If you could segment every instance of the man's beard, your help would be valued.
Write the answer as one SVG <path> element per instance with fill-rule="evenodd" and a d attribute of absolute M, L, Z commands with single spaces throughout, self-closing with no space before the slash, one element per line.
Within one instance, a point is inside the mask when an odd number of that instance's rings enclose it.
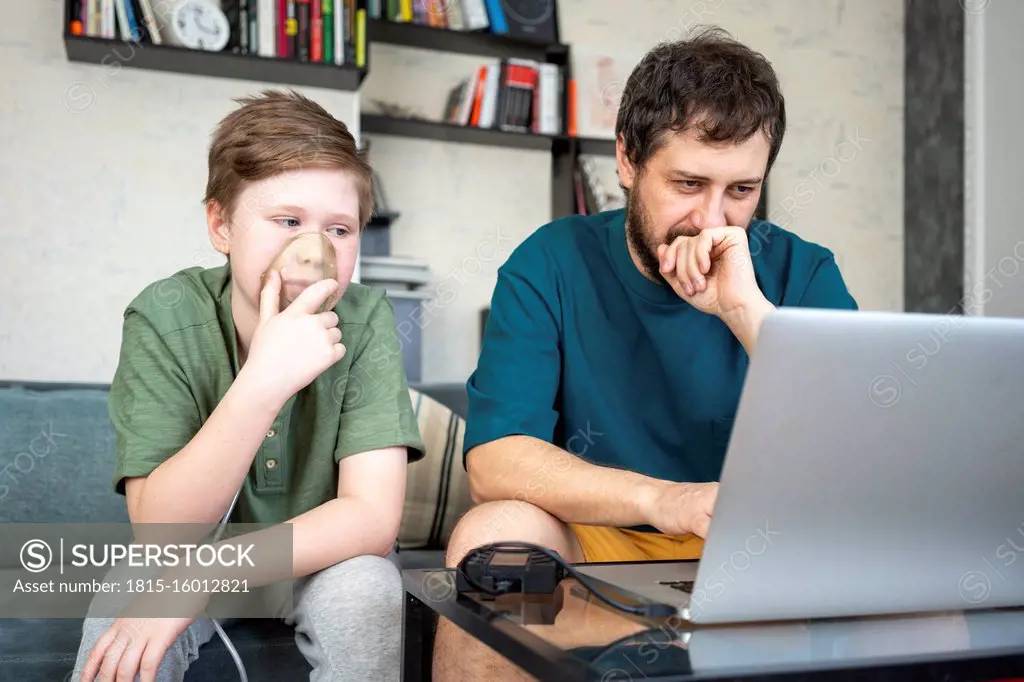
<path fill-rule="evenodd" d="M 626 210 L 626 234 L 628 242 L 640 261 L 642 267 L 648 277 L 665 286 L 669 286 L 664 276 L 660 271 L 660 263 L 657 253 L 658 246 L 662 244 L 670 244 L 679 236 L 697 236 L 701 231 L 693 227 L 673 226 L 666 234 L 664 240 L 659 242 L 655 237 L 653 221 L 639 197 L 639 181 L 628 194 Z"/>

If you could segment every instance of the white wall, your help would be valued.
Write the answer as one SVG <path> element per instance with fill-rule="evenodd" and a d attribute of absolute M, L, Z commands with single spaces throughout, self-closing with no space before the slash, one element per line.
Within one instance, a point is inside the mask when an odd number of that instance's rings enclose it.
<path fill-rule="evenodd" d="M 123 49 L 104 66 L 69 63 L 63 47 L 63 2 L 56 0 L 5 3 L 4 21 L 0 23 L 0 339 L 0 379 L 17 379 L 108 382 L 116 366 L 123 309 L 141 288 L 184 267 L 219 264 L 224 259 L 209 246 L 202 203 L 206 180 L 206 155 L 209 136 L 218 120 L 236 106 L 232 99 L 257 92 L 274 84 L 169 74 L 118 66 L 131 61 L 131 49 Z M 358 98 L 355 94 L 296 87 L 314 98 L 358 132 Z"/>
<path fill-rule="evenodd" d="M 780 156 L 770 179 L 769 206 L 772 220 L 834 250 L 851 288 L 864 309 L 903 309 L 903 128 L 903 4 L 886 0 L 675 0 L 559 0 L 562 39 L 578 51 L 590 49 L 640 53 L 662 40 L 679 37 L 696 24 L 717 23 L 768 56 L 778 72 L 787 98 L 789 126 Z M 475 266 L 474 250 L 497 228 L 518 240 L 550 218 L 550 158 L 548 154 L 372 135 L 372 162 L 381 170 L 391 201 L 403 214 L 392 235 L 393 252 L 427 259 L 439 281 L 450 277 L 466 259 Z M 376 99 L 403 105 L 422 115 L 439 119 L 447 91 L 484 59 L 374 44 L 371 72 L 361 91 L 362 107 L 370 109 Z M 480 271 L 450 304 L 424 317 L 424 380 L 464 380 L 475 364 L 478 346 L 477 315 L 488 303 L 501 257 L 482 264 Z M 615 189 L 614 164 L 609 159 L 604 185 Z"/>
<path fill-rule="evenodd" d="M 1024 231 L 1020 226 L 1020 181 L 1024 176 L 1019 162 L 1024 156 L 1024 133 L 1020 121 L 1020 113 L 1024 108 L 1024 81 L 1020 76 L 1019 65 L 1024 64 L 1024 46 L 1019 37 L 1024 24 L 1024 4 L 1016 0 L 973 0 L 965 5 L 974 12 L 967 15 L 966 32 L 966 124 L 967 162 L 965 182 L 966 214 L 965 296 L 967 312 L 992 316 L 1024 317 Z"/>
<path fill-rule="evenodd" d="M 218 262 L 206 238 L 201 203 L 209 132 L 238 96 L 258 91 L 264 84 L 67 63 L 61 38 L 62 2 L 55 0 L 13 3 L 0 26 L 0 271 L 0 378 L 108 382 L 116 364 L 123 307 L 141 287 L 182 267 Z M 718 23 L 767 55 L 777 67 L 787 98 L 790 129 L 771 179 L 770 218 L 835 250 L 853 292 L 866 309 L 902 308 L 902 4 L 884 0 L 682 0 L 561 0 L 562 39 L 578 48 L 643 50 L 698 23 Z M 393 253 L 427 260 L 442 302 L 422 316 L 425 351 L 423 380 L 463 381 L 477 361 L 479 309 L 488 304 L 497 268 L 518 241 L 549 219 L 550 156 L 546 153 L 374 136 L 371 158 L 382 174 L 392 205 L 403 214 L 392 235 Z M 447 91 L 480 59 L 373 45 L 369 75 L 361 95 L 304 89 L 355 128 L 357 107 L 375 98 L 404 103 L 437 117 Z"/>

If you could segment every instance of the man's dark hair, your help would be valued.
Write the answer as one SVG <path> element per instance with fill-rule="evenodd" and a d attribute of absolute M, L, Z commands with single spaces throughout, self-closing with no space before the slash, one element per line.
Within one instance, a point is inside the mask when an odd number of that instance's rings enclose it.
<path fill-rule="evenodd" d="M 765 132 L 770 144 L 766 175 L 776 159 L 785 132 L 785 104 L 774 69 L 763 55 L 738 42 L 722 29 L 710 26 L 687 39 L 660 44 L 648 52 L 632 72 L 623 92 L 617 116 L 616 135 L 623 138 L 627 158 L 638 171 L 666 141 L 667 133 L 680 132 L 699 122 L 699 139 L 708 142 L 743 142 L 759 131 Z"/>

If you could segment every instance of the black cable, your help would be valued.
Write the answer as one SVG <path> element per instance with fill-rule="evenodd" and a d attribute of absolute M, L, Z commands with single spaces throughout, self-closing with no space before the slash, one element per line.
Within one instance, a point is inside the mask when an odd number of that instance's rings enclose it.
<path fill-rule="evenodd" d="M 508 589 L 491 589 L 480 584 L 471 577 L 466 569 L 466 564 L 472 559 L 489 552 L 538 552 L 554 560 L 565 574 L 573 578 L 590 593 L 610 606 L 626 613 L 648 617 L 670 617 L 678 614 L 677 607 L 660 603 L 649 603 L 638 606 L 625 604 L 601 592 L 584 576 L 578 572 L 557 553 L 544 547 L 524 542 L 499 542 L 478 547 L 468 553 L 460 562 L 457 569 L 471 586 L 481 592 L 494 596 L 510 593 Z"/>

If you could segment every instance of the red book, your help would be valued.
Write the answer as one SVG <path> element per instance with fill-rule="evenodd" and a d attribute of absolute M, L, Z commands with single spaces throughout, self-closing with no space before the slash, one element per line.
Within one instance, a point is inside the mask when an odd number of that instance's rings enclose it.
<path fill-rule="evenodd" d="M 290 43 L 287 32 L 288 10 L 288 0 L 278 0 L 277 41 L 277 46 L 276 55 L 279 57 L 288 57 L 293 56 L 289 53 Z"/>
<path fill-rule="evenodd" d="M 311 18 L 310 35 L 311 49 L 310 60 L 314 62 L 323 62 L 323 23 L 322 4 L 321 0 L 313 0 L 311 7 Z"/>

